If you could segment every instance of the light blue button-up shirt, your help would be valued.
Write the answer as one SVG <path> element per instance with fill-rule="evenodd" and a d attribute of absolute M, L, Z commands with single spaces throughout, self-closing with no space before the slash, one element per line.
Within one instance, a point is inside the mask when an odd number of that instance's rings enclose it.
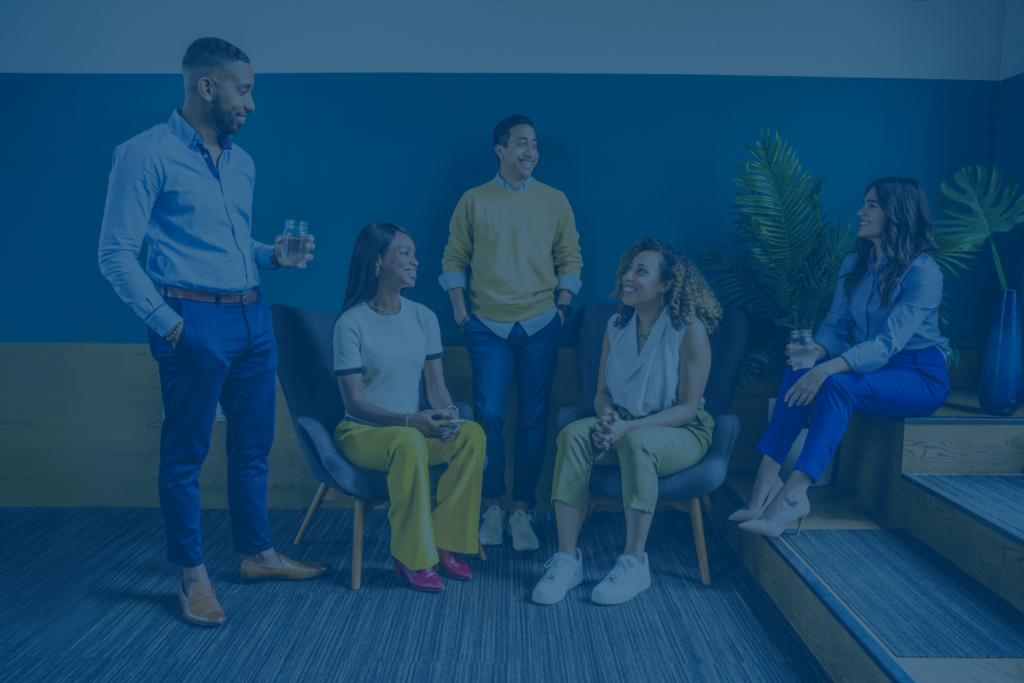
<path fill-rule="evenodd" d="M 537 316 L 518 322 L 506 322 L 496 321 L 477 316 L 480 321 L 499 337 L 507 339 L 516 324 L 520 324 L 529 337 L 546 326 L 557 314 L 557 310 L 554 306 Z M 439 282 L 446 291 L 455 288 L 467 288 L 465 273 L 456 271 L 442 274 L 439 278 Z M 577 294 L 582 284 L 581 279 L 571 274 L 564 274 L 559 276 L 558 288 L 570 291 L 573 295 Z M 523 192 L 529 188 L 533 181 L 532 174 L 515 190 L 501 177 L 500 172 L 494 177 L 499 186 L 510 191 Z"/>
<path fill-rule="evenodd" d="M 882 307 L 877 287 L 877 272 L 870 269 L 852 293 L 851 304 L 847 306 L 842 276 L 853 268 L 857 255 L 850 255 L 843 263 L 830 310 L 813 339 L 824 347 L 830 359 L 842 355 L 853 371 L 863 374 L 876 370 L 887 364 L 892 356 L 903 350 L 920 350 L 935 346 L 947 357 L 950 352 L 948 341 L 939 331 L 938 309 L 942 298 L 943 277 L 940 268 L 928 254 L 920 254 L 908 267 L 891 298 L 891 307 L 887 310 Z M 873 264 L 875 256 L 872 249 L 868 262 Z M 848 341 L 852 332 L 854 343 Z M 884 256 L 881 265 L 888 261 Z"/>
<path fill-rule="evenodd" d="M 273 269 L 270 257 L 274 247 L 251 239 L 251 219 L 255 168 L 252 158 L 226 136 L 221 136 L 222 154 L 215 168 L 200 136 L 176 110 L 167 123 L 155 126 L 115 148 L 99 245 L 99 267 L 122 299 L 156 332 L 163 336 L 182 320 L 159 293 L 159 285 L 218 292 L 239 292 L 259 286 L 258 268 Z M 144 238 L 149 244 L 146 272 L 137 259 Z"/>

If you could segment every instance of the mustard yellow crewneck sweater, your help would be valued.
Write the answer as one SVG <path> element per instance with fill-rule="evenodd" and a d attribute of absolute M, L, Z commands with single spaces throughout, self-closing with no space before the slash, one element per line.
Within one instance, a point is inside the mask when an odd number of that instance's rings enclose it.
<path fill-rule="evenodd" d="M 501 187 L 493 179 L 484 185 L 467 191 L 459 201 L 450 223 L 450 235 L 442 261 L 442 273 L 472 271 L 468 283 L 470 300 L 475 314 L 499 322 L 516 322 L 539 315 L 553 306 L 553 295 L 560 275 L 581 276 L 582 262 L 573 213 L 564 193 L 534 179 L 526 191 L 514 192 Z"/>

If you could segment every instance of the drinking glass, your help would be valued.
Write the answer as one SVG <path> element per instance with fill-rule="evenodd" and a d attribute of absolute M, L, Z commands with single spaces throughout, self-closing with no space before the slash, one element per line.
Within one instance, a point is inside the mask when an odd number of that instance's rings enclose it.
<path fill-rule="evenodd" d="M 795 330 L 791 332 L 790 345 L 790 357 L 793 369 L 798 370 L 807 369 L 813 367 L 816 359 L 815 344 L 811 330 Z"/>
<path fill-rule="evenodd" d="M 307 237 L 309 233 L 307 221 L 286 220 L 283 236 L 281 265 L 297 266 L 303 262 L 308 251 Z"/>

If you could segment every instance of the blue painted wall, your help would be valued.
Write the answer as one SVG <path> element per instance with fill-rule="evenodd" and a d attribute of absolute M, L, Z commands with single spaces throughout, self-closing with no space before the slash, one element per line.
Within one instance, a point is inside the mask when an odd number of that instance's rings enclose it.
<path fill-rule="evenodd" d="M 1015 178 L 1024 191 L 1024 73 L 1000 82 L 1000 104 L 996 156 L 995 164 L 1003 169 L 1006 173 Z M 997 235 L 996 242 L 1004 268 L 1009 287 L 1024 289 L 1024 224 L 1008 234 Z M 992 289 L 998 288 L 998 279 L 993 272 L 990 279 Z"/>
<path fill-rule="evenodd" d="M 528 113 L 537 125 L 542 154 L 536 177 L 566 192 L 576 214 L 585 264 L 580 302 L 608 299 L 619 257 L 636 238 L 659 236 L 695 258 L 706 240 L 732 245 L 729 208 L 734 189 L 731 173 L 763 129 L 778 129 L 795 145 L 811 173 L 826 175 L 824 200 L 831 217 L 853 221 L 867 183 L 881 176 L 909 175 L 924 183 L 934 203 L 940 183 L 962 166 L 994 162 L 999 109 L 1021 112 L 1022 77 L 998 82 L 772 77 L 513 74 L 259 74 L 254 92 L 257 110 L 235 140 L 254 157 L 257 167 L 254 236 L 269 242 L 289 217 L 308 220 L 317 238 L 316 260 L 307 272 L 262 273 L 267 300 L 334 312 L 341 306 L 351 247 L 359 230 L 371 220 L 387 220 L 403 225 L 415 236 L 421 265 L 419 285 L 408 295 L 438 311 L 445 343 L 460 343 L 446 296 L 436 283 L 451 212 L 464 190 L 489 180 L 497 170 L 489 142 L 493 123 L 509 113 Z M 4 163 L 0 165 L 0 217 L 7 257 L 1 271 L 0 342 L 145 342 L 145 328 L 97 271 L 96 248 L 112 151 L 117 144 L 167 118 L 183 97 L 179 75 L 49 75 L 1 74 L 0 90 L 18 95 L 13 106 L 0 107 L 0 128 L 6 132 Z M 977 298 L 986 296 L 991 267 L 985 258 L 951 293 L 951 339 L 980 338 L 988 328 Z M 1021 127 L 1003 137 L 1020 147 Z M 1006 92 L 1014 87 L 1018 105 L 1011 105 Z"/>

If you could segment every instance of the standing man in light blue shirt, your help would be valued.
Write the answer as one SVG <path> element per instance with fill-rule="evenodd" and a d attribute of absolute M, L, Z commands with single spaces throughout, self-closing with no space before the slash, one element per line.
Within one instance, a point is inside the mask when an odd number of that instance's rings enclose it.
<path fill-rule="evenodd" d="M 281 268 L 282 237 L 273 245 L 263 245 L 250 237 L 255 168 L 251 157 L 231 141 L 255 107 L 252 99 L 253 71 L 247 55 L 222 39 L 201 38 L 189 47 L 183 60 L 185 103 L 167 121 L 133 138 L 115 149 L 99 245 L 99 266 L 118 294 L 147 323 L 151 352 L 159 366 L 165 416 L 161 433 L 159 491 L 166 532 L 168 561 L 184 569 L 178 597 L 186 619 L 200 625 L 218 625 L 226 619 L 206 572 L 201 548 L 199 474 L 209 448 L 218 401 L 227 418 L 228 494 L 235 551 L 246 554 L 240 570 L 243 579 L 308 579 L 324 574 L 330 567 L 293 561 L 274 551 L 267 519 L 267 457 L 273 441 L 276 393 L 276 348 L 269 309 L 260 296 L 258 269 Z M 146 272 L 137 259 L 144 239 L 149 244 Z M 308 254 L 296 267 L 303 268 L 313 255 Z"/>

